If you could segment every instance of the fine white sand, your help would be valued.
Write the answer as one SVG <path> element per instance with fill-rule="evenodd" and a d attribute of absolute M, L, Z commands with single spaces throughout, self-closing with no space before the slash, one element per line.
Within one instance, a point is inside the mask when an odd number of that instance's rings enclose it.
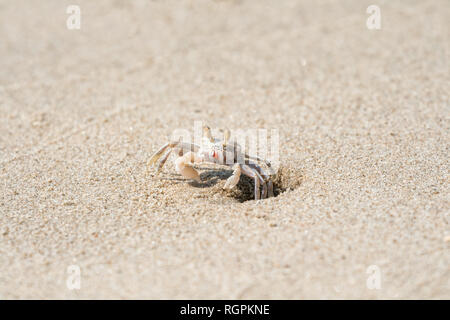
<path fill-rule="evenodd" d="M 399 298 L 450 298 L 449 158 L 450 8 L 448 1 L 378 1 L 381 11 L 381 30 L 368 30 L 366 9 L 374 1 L 77 1 L 81 9 L 81 30 L 66 29 L 68 1 L 4 1 L 0 2 L 0 298 L 99 298 L 208 299 Z M 230 171 L 207 166 L 200 169 L 204 185 L 191 184 L 174 172 L 173 161 L 168 162 L 159 178 L 145 171 L 148 158 L 176 128 L 193 129 L 195 119 L 214 127 L 279 129 L 281 166 L 276 182 L 288 191 L 265 201 L 246 201 L 251 185 L 245 179 L 235 192 L 221 190 Z M 81 289 L 68 290 L 68 266 L 80 267 Z M 371 290 L 367 285 L 370 265 L 380 272 L 380 288 Z"/>

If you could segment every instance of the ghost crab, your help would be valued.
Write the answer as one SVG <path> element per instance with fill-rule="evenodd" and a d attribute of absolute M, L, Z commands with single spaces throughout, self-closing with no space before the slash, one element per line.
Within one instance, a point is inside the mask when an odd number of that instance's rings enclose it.
<path fill-rule="evenodd" d="M 273 191 L 273 183 L 271 179 L 272 170 L 270 162 L 257 156 L 249 155 L 242 151 L 240 145 L 235 141 L 230 142 L 230 131 L 225 128 L 223 139 L 213 138 L 209 127 L 204 125 L 202 143 L 200 146 L 196 144 L 184 142 L 182 140 L 165 143 L 158 151 L 156 151 L 148 161 L 148 167 L 155 165 L 158 161 L 157 170 L 158 174 L 167 160 L 172 151 L 176 150 L 179 156 L 175 161 L 175 167 L 177 172 L 186 178 L 201 182 L 198 171 L 193 166 L 193 164 L 208 163 L 212 163 L 225 166 L 232 167 L 233 171 L 232 175 L 228 178 L 223 188 L 226 190 L 230 190 L 238 184 L 241 174 L 248 176 L 254 180 L 254 196 L 255 200 L 263 199 L 274 196 Z M 261 162 L 270 170 L 270 175 L 260 166 Z M 262 186 L 262 191 L 259 190 Z"/>

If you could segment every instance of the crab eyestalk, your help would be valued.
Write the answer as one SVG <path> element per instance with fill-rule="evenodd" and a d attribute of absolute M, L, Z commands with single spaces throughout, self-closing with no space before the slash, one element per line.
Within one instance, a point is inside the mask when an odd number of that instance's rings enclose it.
<path fill-rule="evenodd" d="M 214 141 L 213 137 L 212 136 L 210 128 L 208 126 L 204 126 L 203 129 L 203 135 L 209 139 L 209 141 L 213 143 Z"/>
<path fill-rule="evenodd" d="M 230 130 L 227 128 L 225 128 L 224 131 L 223 142 L 223 146 L 226 146 L 230 137 Z"/>

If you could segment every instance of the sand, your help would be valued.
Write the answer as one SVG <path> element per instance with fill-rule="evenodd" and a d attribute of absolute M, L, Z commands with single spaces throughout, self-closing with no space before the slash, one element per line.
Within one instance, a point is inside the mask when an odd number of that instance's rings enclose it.
<path fill-rule="evenodd" d="M 374 1 L 77 1 L 81 9 L 81 30 L 66 29 L 66 8 L 72 1 L 0 1 L 0 294 L 0 299 L 111 299 L 303 299 L 307 298 L 410 299 L 449 299 L 450 262 L 449 193 L 449 69 L 450 7 L 447 1 L 377 1 L 381 11 L 381 30 L 368 30 L 366 8 Z M 193 129 L 195 119 L 214 127 L 279 129 L 281 167 L 277 182 L 287 191 L 264 201 L 248 200 L 249 181 L 245 179 L 235 193 L 221 191 L 230 171 L 208 166 L 199 168 L 205 182 L 198 186 L 178 176 L 170 160 L 159 177 L 145 170 L 148 158 L 178 128 Z M 70 265 L 80 269 L 80 288 L 73 285 Z"/>

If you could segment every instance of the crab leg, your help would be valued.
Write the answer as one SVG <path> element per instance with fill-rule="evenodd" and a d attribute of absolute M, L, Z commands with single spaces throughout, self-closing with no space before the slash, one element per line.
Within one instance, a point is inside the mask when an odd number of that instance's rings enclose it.
<path fill-rule="evenodd" d="M 258 164 L 251 162 L 248 165 L 250 168 L 254 170 L 259 177 L 260 178 L 263 189 L 262 191 L 261 198 L 263 199 L 267 198 L 268 190 L 266 182 L 267 181 L 269 177 Z"/>
<path fill-rule="evenodd" d="M 261 199 L 263 199 L 267 198 L 267 186 L 265 181 L 260 174 L 257 169 L 258 168 L 252 168 L 259 179 L 263 189 L 261 195 Z"/>
<path fill-rule="evenodd" d="M 263 191 L 263 198 L 269 197 L 273 197 L 274 196 L 273 189 L 273 183 L 271 180 L 269 175 L 264 171 L 262 167 L 255 163 L 250 163 L 249 166 L 257 170 L 262 177 L 265 182 L 267 182 L 267 185 L 268 187 L 265 191 L 263 187 Z"/>
<path fill-rule="evenodd" d="M 226 182 L 223 188 L 229 190 L 236 186 L 239 181 L 241 173 L 241 168 L 240 164 L 237 163 L 233 165 L 233 171 L 234 169 L 232 176 L 229 177 Z"/>
<path fill-rule="evenodd" d="M 258 172 L 261 177 L 263 181 L 263 185 L 262 196 L 261 194 L 262 199 L 268 198 L 267 197 L 267 191 L 268 193 L 267 185 L 265 181 L 266 181 L 266 176 L 261 172 L 263 172 L 262 168 L 255 164 L 252 166 L 251 167 Z"/>
<path fill-rule="evenodd" d="M 262 178 L 256 170 L 252 168 L 247 165 L 241 165 L 241 169 L 244 174 L 254 179 L 255 185 L 254 191 L 255 195 L 255 200 L 259 200 L 261 198 L 260 187 L 260 183 L 266 184 Z"/>
<path fill-rule="evenodd" d="M 170 155 L 173 149 L 169 149 L 169 152 L 168 150 L 164 156 L 163 156 L 159 162 L 156 172 L 159 173 L 162 168 Z"/>
<path fill-rule="evenodd" d="M 267 160 L 264 159 L 257 156 L 247 155 L 249 154 L 244 154 L 244 157 L 248 159 L 254 160 L 262 162 L 268 167 L 270 168 L 271 167 L 271 163 Z"/>
<path fill-rule="evenodd" d="M 159 171 L 167 160 L 170 154 L 173 149 L 179 149 L 181 155 L 186 151 L 198 151 L 200 147 L 198 145 L 191 143 L 185 143 L 180 141 L 174 142 L 170 142 L 165 144 L 158 150 L 153 154 L 147 163 L 147 167 L 149 167 L 153 165 L 162 157 L 162 158 L 158 166 L 157 172 L 158 171 Z M 166 154 L 164 153 L 169 149 L 170 149 Z"/>
<path fill-rule="evenodd" d="M 273 187 L 273 183 L 270 179 L 267 183 L 268 185 L 268 197 L 274 197 Z"/>
<path fill-rule="evenodd" d="M 166 143 L 158 150 L 153 154 L 147 163 L 148 168 L 149 167 L 152 166 L 155 162 L 159 160 L 159 159 L 169 147 L 172 148 L 176 146 L 170 143 Z"/>

